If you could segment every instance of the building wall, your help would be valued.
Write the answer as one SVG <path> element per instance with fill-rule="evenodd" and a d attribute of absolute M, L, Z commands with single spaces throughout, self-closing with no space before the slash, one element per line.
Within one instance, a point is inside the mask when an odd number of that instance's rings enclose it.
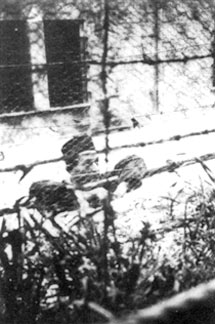
<path fill-rule="evenodd" d="M 48 86 L 46 73 L 38 73 L 37 69 L 33 70 L 32 76 L 33 94 L 34 102 L 29 112 L 17 112 L 5 113 L 0 115 L 0 148 L 3 158 L 0 162 L 0 185 L 1 199 L 0 208 L 13 205 L 15 200 L 28 193 L 28 189 L 32 182 L 41 179 L 51 179 L 60 181 L 66 178 L 69 180 L 69 174 L 66 172 L 64 162 L 52 163 L 45 165 L 41 165 L 35 168 L 21 181 L 22 171 L 9 171 L 18 165 L 26 165 L 41 161 L 56 159 L 62 157 L 61 148 L 64 143 L 76 135 L 89 132 L 90 128 L 89 112 L 90 106 L 88 102 L 71 106 L 52 108 L 48 98 Z M 43 18 L 44 14 L 37 5 L 29 6 L 24 10 L 12 5 L 6 8 L 9 12 L 3 12 L 0 16 L 1 20 L 27 19 L 28 31 L 28 36 L 30 43 L 30 53 L 31 63 L 38 68 L 46 63 L 45 49 L 43 27 Z M 3 171 L 8 169 L 8 173 Z"/>
<path fill-rule="evenodd" d="M 212 59 L 210 57 L 203 60 L 194 60 L 187 63 L 173 64 L 160 64 L 160 81 L 159 85 L 160 97 L 160 112 L 164 115 L 153 114 L 155 104 L 154 89 L 154 67 L 140 63 L 115 66 L 110 72 L 110 80 L 108 80 L 108 93 L 114 97 L 110 101 L 110 108 L 123 122 L 122 126 L 126 126 L 132 128 L 131 117 L 135 116 L 143 127 L 143 136 L 137 135 L 136 130 L 132 130 L 132 135 L 120 135 L 117 139 L 117 143 L 124 145 L 131 137 L 134 142 L 144 142 L 152 134 L 160 137 L 167 136 L 166 130 L 170 130 L 171 134 L 189 132 L 193 126 L 198 125 L 198 130 L 214 126 L 206 121 L 206 113 L 213 111 L 214 99 L 211 78 L 211 69 Z M 98 77 L 102 67 L 96 65 L 91 65 L 89 71 L 89 90 L 92 94 L 91 107 L 72 109 L 68 108 L 55 110 L 50 107 L 47 95 L 47 75 L 41 76 L 35 72 L 32 76 L 34 83 L 34 102 L 35 112 L 26 115 L 20 114 L 12 114 L 8 116 L 0 116 L 0 149 L 4 154 L 4 160 L 0 162 L 0 170 L 22 164 L 61 157 L 61 148 L 64 143 L 76 134 L 86 132 L 91 133 L 92 128 L 97 129 L 103 125 L 98 103 L 103 97 Z M 43 64 L 45 60 L 44 43 L 42 29 L 42 19 L 44 15 L 51 19 L 76 19 L 83 18 L 81 12 L 69 5 L 61 6 L 58 0 L 58 8 L 54 8 L 57 1 L 53 5 L 53 15 L 48 16 L 36 5 L 28 5 L 24 10 L 16 6 L 17 11 L 9 11 L 1 15 L 1 19 L 28 19 L 29 33 L 29 38 L 31 42 L 31 62 L 37 64 Z M 0 173 L 0 191 L 4 193 L 1 198 L 2 205 L 12 203 L 19 196 L 27 193 L 27 189 L 32 181 L 47 178 L 55 180 L 62 180 L 69 177 L 62 162 L 35 167 L 19 184 L 22 171 L 15 172 Z M 134 24 L 133 39 L 120 39 L 122 32 L 122 26 L 109 36 L 111 44 L 122 60 L 126 60 L 130 57 L 140 57 L 141 51 L 140 42 L 144 26 L 138 26 L 137 31 Z M 87 20 L 82 33 L 89 38 L 89 49 L 92 57 L 101 58 L 102 44 L 98 43 L 94 22 Z M 149 156 L 149 167 L 153 165 L 151 155 L 155 162 L 159 164 L 165 162 L 164 156 L 168 158 L 175 157 L 172 147 L 163 157 L 160 150 L 150 155 L 151 148 L 140 151 Z M 102 149 L 104 145 L 104 138 L 94 137 L 94 141 L 98 149 Z M 110 162 L 110 169 L 119 158 L 119 153 L 112 153 L 113 158 Z M 201 43 L 210 46 L 207 35 L 201 34 Z M 162 32 L 173 33 L 173 28 L 170 23 Z M 104 156 L 101 156 L 101 170 L 105 172 Z M 165 48 L 160 48 L 164 60 L 166 53 Z M 122 153 L 128 155 L 132 150 Z M 195 116 L 199 117 L 197 125 Z M 198 31 L 194 38 L 197 39 Z M 174 151 L 177 152 L 176 145 Z M 21 3 L 16 1 L 12 3 Z M 206 48 L 202 46 L 202 50 Z"/>

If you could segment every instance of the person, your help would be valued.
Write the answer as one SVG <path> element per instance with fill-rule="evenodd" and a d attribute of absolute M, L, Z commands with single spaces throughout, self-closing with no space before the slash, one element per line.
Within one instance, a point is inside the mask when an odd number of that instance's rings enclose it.
<path fill-rule="evenodd" d="M 94 144 L 91 137 L 85 134 L 79 136 L 75 136 L 70 140 L 64 144 L 62 148 L 63 158 L 66 164 L 66 170 L 70 173 L 71 177 L 71 183 L 77 188 L 82 188 L 84 184 L 88 183 L 92 181 L 96 181 L 99 177 L 98 157 L 96 151 Z"/>

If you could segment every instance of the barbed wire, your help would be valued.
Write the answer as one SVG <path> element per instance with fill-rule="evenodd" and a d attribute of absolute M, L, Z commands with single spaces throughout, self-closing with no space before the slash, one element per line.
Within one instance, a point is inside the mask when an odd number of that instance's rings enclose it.
<path fill-rule="evenodd" d="M 140 175 L 142 179 L 154 176 L 154 175 L 166 172 L 173 172 L 177 169 L 183 166 L 187 166 L 198 163 L 201 161 L 207 161 L 215 159 L 215 153 L 209 153 L 204 155 L 203 155 L 189 159 L 184 160 L 180 161 L 170 161 L 165 165 L 158 168 L 147 170 Z M 30 164 L 20 164 L 13 167 L 3 168 L 0 169 L 0 173 L 14 172 L 18 171 L 22 171 L 23 173 L 19 181 L 23 180 L 23 179 L 28 173 L 32 171 L 33 168 L 38 166 L 48 164 L 64 161 L 64 157 L 61 157 L 42 161 L 38 161 L 34 163 Z M 115 181 L 118 179 L 118 175 L 114 175 L 121 170 L 117 169 L 118 170 L 110 171 L 104 174 L 100 174 L 100 180 L 83 185 L 83 189 L 90 190 L 103 185 L 107 182 Z M 85 176 L 91 176 L 99 174 L 95 172 L 77 172 L 71 177 L 74 179 Z M 128 171 L 134 171 L 134 167 L 130 168 L 127 167 L 122 169 Z"/>
<path fill-rule="evenodd" d="M 163 67 L 162 64 L 170 65 L 175 62 L 174 68 L 180 68 L 184 63 L 183 67 L 187 68 L 186 63 L 193 61 L 198 63 L 203 72 L 203 66 L 202 62 L 206 62 L 208 71 L 210 63 L 214 59 L 213 46 L 213 32 L 208 27 L 207 34 L 201 29 L 202 33 L 200 37 L 200 32 L 193 36 L 193 33 L 189 38 L 189 30 L 185 28 L 184 32 L 180 35 L 177 27 L 175 35 L 170 31 L 168 36 L 159 34 L 159 29 L 156 36 L 156 30 L 152 31 L 152 35 L 147 36 L 145 41 L 140 37 L 138 41 L 133 45 L 137 48 L 132 48 L 132 53 L 139 53 L 136 55 L 126 55 L 126 51 L 122 45 L 123 52 L 117 50 L 121 44 L 116 46 L 117 51 L 113 48 L 113 52 L 108 56 L 109 52 L 102 51 L 102 36 L 97 38 L 96 41 L 101 38 L 101 42 L 97 42 L 99 46 L 95 46 L 95 38 L 91 43 L 96 49 L 95 53 L 100 52 L 98 56 L 94 55 L 89 56 L 84 60 L 82 55 L 80 58 L 74 57 L 71 63 L 61 60 L 57 62 L 32 64 L 28 60 L 29 64 L 16 64 L 0 65 L 1 70 L 17 68 L 29 69 L 29 75 L 33 73 L 42 76 L 46 73 L 49 67 L 69 66 L 71 64 L 87 64 L 93 71 L 97 69 L 94 65 L 99 66 L 98 70 L 97 79 L 101 85 L 100 90 L 105 88 L 105 84 L 108 79 L 108 69 L 112 72 L 111 68 L 121 65 L 123 70 L 128 70 L 127 65 L 131 66 L 130 70 L 137 67 L 138 70 L 140 64 L 144 66 L 144 71 L 148 69 L 152 72 L 158 67 Z M 190 323 L 194 324 L 199 323 L 215 323 L 214 314 L 215 286 L 215 281 L 208 284 L 189 291 L 154 307 L 140 311 L 122 320 L 114 320 L 110 317 L 111 324 L 119 323 L 136 324 L 148 324 L 152 323 L 157 324 Z M 25 131 L 29 130 L 28 134 L 21 135 L 24 140 L 21 145 L 25 145 L 25 140 L 27 143 L 27 135 L 31 136 L 31 131 L 39 135 L 39 131 L 43 129 L 49 129 L 56 132 L 56 137 L 53 136 L 53 141 L 68 139 L 69 134 L 65 135 L 66 131 L 62 128 L 63 137 L 60 131 L 60 127 L 71 127 L 76 124 L 77 128 L 82 125 L 82 120 L 77 120 L 74 118 L 72 122 L 59 125 L 51 124 L 50 121 L 46 125 L 28 126 L 16 125 L 1 127 L 5 133 L 8 142 L 16 141 L 13 136 L 13 130 Z M 109 147 L 108 141 L 106 141 L 106 149 L 96 150 L 96 154 L 105 153 L 107 157 L 106 162 L 110 153 L 114 150 L 128 149 L 140 147 L 145 147 L 151 145 L 163 144 L 170 141 L 177 142 L 187 138 L 215 133 L 215 128 L 211 129 L 203 129 L 199 131 L 191 132 L 184 134 L 178 134 L 165 138 L 143 142 L 137 134 L 138 143 L 133 144 L 117 145 L 114 147 Z M 140 174 L 141 180 L 166 172 L 175 172 L 177 169 L 206 161 L 215 160 L 215 152 L 203 155 L 180 161 L 169 161 L 168 163 L 157 168 L 146 170 Z M 104 186 L 107 182 L 116 181 L 120 178 L 117 173 L 123 170 L 132 172 L 134 168 L 126 167 L 121 168 L 99 175 L 96 181 L 88 181 L 87 177 L 95 174 L 95 172 L 89 172 L 85 167 L 84 172 L 74 170 L 74 175 L 71 175 L 71 182 L 81 177 L 85 177 L 88 182 L 82 185 L 82 190 L 89 190 Z M 19 117 L 36 116 L 40 113 L 43 117 L 43 112 L 33 111 L 29 113 L 13 114 L 13 109 L 21 110 L 24 109 L 22 105 L 24 97 L 18 95 L 23 91 L 19 91 L 19 85 L 22 89 L 23 85 L 21 81 L 17 88 L 19 92 L 15 95 L 12 88 L 9 88 L 7 93 L 3 99 L 2 110 L 12 110 L 12 114 L 7 116 L 0 115 L 0 118 L 6 125 L 8 116 L 19 118 Z M 0 173 L 15 172 L 19 171 L 22 172 L 19 182 L 23 180 L 35 167 L 43 165 L 48 165 L 52 163 L 65 162 L 65 157 L 61 156 L 56 158 L 40 161 L 33 161 L 35 163 L 19 164 L 12 167 L 0 168 Z M 91 136 L 104 135 L 109 135 L 112 131 L 129 130 L 133 128 L 131 123 L 131 127 L 122 123 L 120 127 L 110 128 L 112 127 L 104 127 L 108 124 L 108 114 L 101 110 L 101 115 L 104 115 L 103 129 L 93 130 Z M 51 95 L 56 94 L 55 92 L 59 92 L 59 97 L 62 96 L 62 100 L 58 101 L 54 95 L 56 102 L 60 102 L 64 106 L 64 97 L 72 95 L 70 91 L 64 93 L 59 86 L 59 83 L 52 80 L 55 87 L 48 94 L 48 99 L 51 103 Z M 156 83 L 162 82 L 167 88 L 172 81 L 168 76 L 162 81 L 160 79 L 161 74 L 157 73 L 157 80 L 150 74 L 154 82 L 154 89 L 152 85 L 151 90 L 156 92 Z M 190 71 L 189 69 L 186 75 L 185 71 L 183 77 L 197 84 L 200 90 L 201 84 L 198 79 L 201 79 L 205 82 L 204 76 L 200 77 L 195 75 L 189 75 Z M 13 213 L 14 209 L 7 208 L 0 211 L 0 217 L 8 213 Z M 71 158 L 71 163 L 76 162 L 75 157 L 73 162 L 73 147 L 69 151 L 67 157 Z M 79 151 L 79 143 L 77 140 L 77 146 L 74 145 L 74 152 L 78 157 Z M 145 26 L 147 34 L 154 26 L 154 18 L 149 27 Z M 141 79 L 145 82 L 146 78 L 145 74 L 140 69 Z M 105 29 L 105 23 L 101 32 L 108 34 L 111 31 Z M 155 96 L 149 97 L 153 106 L 156 100 Z M 197 106 L 201 107 L 201 98 L 197 96 Z M 206 42 L 200 43 L 202 36 L 204 40 L 211 38 L 211 42 Z M 172 37 L 176 35 L 181 37 L 179 41 L 175 41 Z M 44 112 L 44 114 L 54 113 L 54 110 L 50 109 Z M 74 84 L 70 84 L 70 90 L 77 85 L 74 77 Z M 138 116 L 145 118 L 155 116 L 147 113 L 147 115 Z M 112 47 L 112 39 L 109 44 L 107 36 L 107 48 Z M 103 109 L 107 103 L 107 108 L 109 108 L 109 102 L 105 101 L 108 98 L 105 98 L 104 102 Z M 157 95 L 157 103 L 162 100 L 162 96 Z M 17 147 L 20 144 L 14 143 L 9 148 Z M 174 91 L 178 93 L 184 89 L 180 90 L 175 86 Z M 98 26 L 95 25 L 95 32 L 100 23 L 99 19 L 103 19 L 98 17 Z M 189 90 L 186 89 L 186 100 L 189 96 Z M 137 117 L 138 115 L 132 113 L 130 117 Z M 15 84 L 17 80 L 14 78 L 11 84 Z M 69 77 L 65 82 L 65 87 L 67 87 Z M 211 75 L 214 73 L 213 68 L 211 65 Z M 7 129 L 10 129 L 12 133 L 8 134 Z M 39 87 L 44 85 L 38 81 Z M 59 112 L 63 112 L 63 108 L 59 108 Z M 35 219 L 35 227 L 37 230 L 37 222 Z M 75 96 L 70 99 L 77 101 Z M 188 42 L 192 42 L 192 44 L 183 45 Z M 41 132 L 40 136 L 42 137 L 45 132 Z M 51 235 L 47 230 L 46 236 Z M 146 87 L 143 91 L 149 92 Z M 142 31 L 141 36 L 144 36 L 144 31 Z M 132 40 L 132 35 L 127 38 Z M 69 59 L 69 51 L 66 60 Z M 203 25 L 201 20 L 197 21 Z M 207 87 L 209 90 L 210 86 L 208 83 Z M 79 89 L 73 91 L 78 93 Z M 148 44 L 152 40 L 153 44 Z M 55 77 L 59 77 L 56 72 Z M 28 106 L 26 110 L 32 108 Z M 73 131 L 71 128 L 71 138 Z M 165 22 L 160 21 L 161 25 Z M 172 28 L 173 30 L 175 26 L 174 23 Z M 83 66 L 81 66 L 80 75 Z M 50 87 L 51 82 L 48 79 Z M 186 87 L 186 81 L 183 86 Z M 144 128 L 145 125 L 139 125 Z M 204 87 L 201 91 L 204 92 Z M 195 97 L 195 94 L 190 95 Z M 26 118 L 26 123 L 29 121 Z M 37 50 L 39 54 L 40 49 Z M 209 83 L 209 76 L 207 79 Z M 123 100 L 122 97 L 118 99 Z M 178 101 L 180 106 L 180 99 Z M 191 21 L 190 17 L 187 18 Z M 67 77 L 65 74 L 64 79 Z M 106 312 L 102 310 L 104 314 Z M 176 5 L 176 10 L 178 9 Z M 199 35 L 199 37 L 194 36 Z M 9 102 L 7 106 L 7 101 Z M 116 82 L 117 84 L 117 75 Z M 82 92 L 84 87 L 83 85 Z M 81 98 L 81 89 L 80 96 Z"/>
<path fill-rule="evenodd" d="M 178 141 L 186 138 L 203 135 L 208 135 L 215 132 L 215 129 L 210 129 L 212 130 L 205 130 L 197 132 L 189 133 L 190 134 L 180 135 L 180 134 L 172 136 L 166 139 L 161 139 L 152 141 L 135 143 L 136 144 L 129 144 L 112 147 L 111 146 L 111 150 L 117 150 L 121 149 L 143 147 L 151 145 L 164 144 L 162 143 L 173 141 Z M 99 150 L 96 152 L 100 153 L 104 153 L 104 150 Z"/>
<path fill-rule="evenodd" d="M 177 47 L 177 50 L 183 50 L 197 47 L 200 48 L 204 48 L 205 50 L 205 46 L 211 46 L 212 44 L 212 42 L 206 42 L 204 43 L 198 43 L 190 45 L 185 45 Z M 59 62 L 42 63 L 34 64 L 36 63 L 28 64 L 20 64 L 20 66 L 25 66 L 25 67 L 38 65 L 45 66 L 59 64 L 63 64 L 66 62 L 62 61 L 57 61 Z M 147 51 L 141 54 L 131 55 L 127 55 L 127 58 L 132 59 L 130 60 L 135 59 L 142 57 L 143 54 L 151 56 L 155 53 L 152 51 Z M 172 53 L 172 49 L 161 49 L 163 50 L 158 50 L 158 54 L 165 53 Z M 10 66 L 17 66 L 17 64 L 12 64 L 14 65 L 7 64 L 9 65 L 0 65 L 0 69 L 1 67 Z M 16 53 L 16 50 L 11 49 L 6 52 L 10 53 Z M 80 63 L 80 59 L 76 59 L 78 60 L 72 60 L 72 62 L 76 63 Z M 69 65 L 70 61 L 69 61 L 65 63 L 68 63 Z M 67 53 L 69 53 L 68 50 Z M 120 56 L 117 57 L 120 58 Z"/>
<path fill-rule="evenodd" d="M 208 161 L 213 160 L 215 159 L 215 153 L 209 153 L 207 154 L 180 161 L 171 161 L 164 165 L 160 167 L 152 169 L 146 170 L 146 171 L 142 173 L 141 178 L 142 179 L 148 178 L 165 172 L 169 172 L 171 173 L 181 167 L 186 167 L 195 164 Z M 99 186 L 103 186 L 106 182 L 116 181 L 118 178 L 117 174 L 112 176 L 112 172 L 110 170 L 110 172 L 106 178 L 100 180 L 93 183 L 93 182 L 84 185 L 83 188 L 89 190 L 93 189 Z M 134 168 L 127 168 L 123 169 L 131 172 L 131 176 L 132 178 L 132 173 L 134 170 Z"/>
<path fill-rule="evenodd" d="M 167 143 L 165 142 L 177 141 L 184 140 L 182 139 L 198 136 L 208 135 L 214 133 L 215 133 L 215 129 L 204 129 L 206 130 L 193 132 L 186 134 L 182 135 L 178 134 L 165 139 L 161 139 L 145 142 L 140 142 L 133 144 L 129 144 L 112 147 L 109 147 L 110 151 L 114 151 L 123 149 L 136 148 L 141 147 L 143 148 L 147 146 L 162 144 Z M 13 167 L 0 169 L 0 173 L 4 172 L 8 172 L 21 170 L 25 173 L 24 169 L 28 173 L 29 168 L 31 170 L 34 165 L 34 164 L 32 164 L 28 166 L 22 165 L 20 167 L 20 165 Z M 53 159 L 44 161 L 40 161 L 36 162 L 35 161 L 35 165 L 51 163 L 56 162 L 63 160 L 63 157 Z M 100 150 L 96 150 L 96 153 L 99 154 L 104 153 L 106 149 L 102 149 Z M 90 173 L 86 173 L 86 175 L 92 174 Z M 125 130 L 129 130 L 132 128 L 129 128 Z M 68 135 L 67 137 L 63 137 L 68 139 Z M 5 158 L 5 153 L 4 155 L 4 160 Z M 63 139 L 61 136 L 61 140 Z M 19 145 L 15 145 L 13 146 L 17 146 Z M 79 174 L 77 174 L 78 178 Z M 80 174 L 84 175 L 83 173 Z"/>

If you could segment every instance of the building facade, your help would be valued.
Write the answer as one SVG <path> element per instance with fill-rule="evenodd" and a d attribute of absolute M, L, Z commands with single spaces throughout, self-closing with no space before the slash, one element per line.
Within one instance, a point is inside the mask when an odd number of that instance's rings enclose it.
<path fill-rule="evenodd" d="M 48 18 L 40 8 L 34 5 L 26 10 L 19 11 L 19 7 L 11 5 L 6 7 L 0 16 L 0 140 L 0 150 L 2 154 L 0 165 L 0 184 L 2 195 L 1 201 L 3 206 L 13 203 L 20 195 L 25 195 L 31 182 L 37 179 L 51 178 L 60 179 L 67 175 L 63 162 L 48 164 L 34 169 L 23 181 L 19 182 L 22 173 L 18 169 L 12 170 L 15 165 L 28 165 L 40 161 L 56 159 L 60 158 L 62 145 L 68 140 L 74 136 L 89 130 L 89 108 L 87 88 L 87 68 L 85 63 L 86 41 L 83 31 L 83 21 L 79 19 L 55 17 Z"/>

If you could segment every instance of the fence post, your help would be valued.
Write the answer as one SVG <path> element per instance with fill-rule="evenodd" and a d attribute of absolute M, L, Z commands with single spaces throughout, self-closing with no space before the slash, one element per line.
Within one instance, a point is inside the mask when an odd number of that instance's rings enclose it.
<path fill-rule="evenodd" d="M 158 59 L 159 61 L 159 41 L 160 33 L 159 14 L 159 0 L 154 0 L 154 29 L 155 47 L 155 83 L 154 102 L 154 109 L 156 113 L 159 112 L 159 75 L 160 73 Z"/>

